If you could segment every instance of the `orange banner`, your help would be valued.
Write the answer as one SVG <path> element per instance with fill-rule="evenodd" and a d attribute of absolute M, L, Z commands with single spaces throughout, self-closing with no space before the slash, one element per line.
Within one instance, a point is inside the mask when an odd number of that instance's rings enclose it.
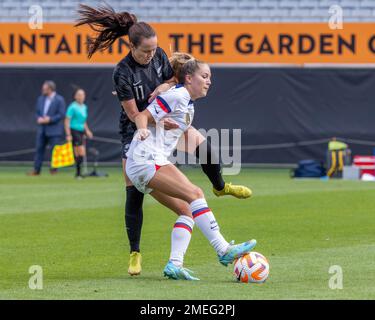
<path fill-rule="evenodd" d="M 366 64 L 375 63 L 375 23 L 344 23 L 342 30 L 331 30 L 327 23 L 193 23 L 156 23 L 152 24 L 158 35 L 159 44 L 169 55 L 174 51 L 180 51 L 192 53 L 195 57 L 210 63 L 261 64 L 267 63 L 276 64 Z M 75 28 L 73 24 L 63 23 L 46 23 L 41 30 L 29 28 L 28 24 L 20 23 L 0 23 L 0 64 L 24 63 L 29 64 L 115 64 L 128 53 L 125 43 L 126 37 L 116 42 L 109 51 L 95 54 L 89 61 L 86 54 L 86 46 L 87 36 L 92 33 L 91 29 L 84 27 Z"/>

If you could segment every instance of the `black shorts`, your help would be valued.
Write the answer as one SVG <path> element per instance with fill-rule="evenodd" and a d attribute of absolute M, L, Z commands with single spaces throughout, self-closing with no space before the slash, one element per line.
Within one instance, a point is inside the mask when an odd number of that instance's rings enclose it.
<path fill-rule="evenodd" d="M 72 129 L 71 130 L 72 140 L 73 146 L 81 146 L 83 145 L 84 133 L 84 132 Z"/>
<path fill-rule="evenodd" d="M 122 159 L 127 159 L 126 153 L 127 153 L 130 147 L 131 142 L 133 138 L 133 135 L 126 137 L 122 137 L 122 146 L 121 151 Z"/>

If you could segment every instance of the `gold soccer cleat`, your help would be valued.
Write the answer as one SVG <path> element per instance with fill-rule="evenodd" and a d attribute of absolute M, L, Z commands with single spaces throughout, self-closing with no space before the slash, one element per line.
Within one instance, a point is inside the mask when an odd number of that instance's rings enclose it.
<path fill-rule="evenodd" d="M 142 257 L 140 253 L 135 251 L 130 254 L 130 256 L 128 272 L 131 276 L 138 275 L 140 274 L 142 269 L 141 266 Z"/>
<path fill-rule="evenodd" d="M 221 190 L 220 191 L 213 188 L 213 193 L 218 197 L 226 195 L 231 195 L 237 198 L 242 199 L 248 198 L 251 197 L 252 193 L 251 189 L 248 188 L 244 186 L 238 185 L 233 185 L 230 183 L 225 183 L 225 187 Z"/>

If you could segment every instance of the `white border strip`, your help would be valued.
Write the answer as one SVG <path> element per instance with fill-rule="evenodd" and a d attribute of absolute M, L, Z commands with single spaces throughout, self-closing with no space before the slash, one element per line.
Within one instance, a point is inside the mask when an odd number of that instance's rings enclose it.
<path fill-rule="evenodd" d="M 334 68 L 347 69 L 351 68 L 362 69 L 370 69 L 375 68 L 375 62 L 373 63 L 308 63 L 300 64 L 270 63 L 210 63 L 210 66 L 214 67 L 223 68 Z M 52 63 L 0 63 L 0 68 L 17 68 L 22 67 L 45 68 L 102 68 L 115 67 L 117 63 L 58 63 L 60 64 Z"/>

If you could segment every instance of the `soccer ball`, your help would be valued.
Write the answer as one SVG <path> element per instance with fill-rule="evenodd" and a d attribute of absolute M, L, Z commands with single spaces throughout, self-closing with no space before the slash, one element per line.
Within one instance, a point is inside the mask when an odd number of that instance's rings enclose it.
<path fill-rule="evenodd" d="M 265 281 L 268 277 L 269 273 L 269 264 L 266 258 L 262 254 L 253 251 L 243 256 L 242 256 L 234 261 L 234 274 L 237 280 L 241 282 L 248 283 L 261 283 Z"/>

